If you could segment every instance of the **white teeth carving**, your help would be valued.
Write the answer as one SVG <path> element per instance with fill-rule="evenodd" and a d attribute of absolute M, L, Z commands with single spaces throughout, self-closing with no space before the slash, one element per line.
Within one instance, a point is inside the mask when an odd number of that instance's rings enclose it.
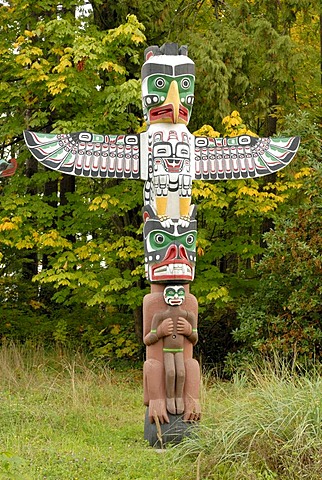
<path fill-rule="evenodd" d="M 192 275 L 192 270 L 190 266 L 186 264 L 170 264 L 168 265 L 164 265 L 154 270 L 154 276 L 159 276 L 168 275 L 172 276 L 173 274 L 178 275 Z"/>

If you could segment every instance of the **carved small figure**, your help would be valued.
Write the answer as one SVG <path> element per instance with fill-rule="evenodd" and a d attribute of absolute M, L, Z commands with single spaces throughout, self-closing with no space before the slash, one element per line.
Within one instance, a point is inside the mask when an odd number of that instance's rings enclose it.
<path fill-rule="evenodd" d="M 155 343 L 163 338 L 163 350 L 165 374 L 166 400 L 166 405 L 167 411 L 173 414 L 182 414 L 184 411 L 184 404 L 183 395 L 185 379 L 184 346 L 184 342 L 185 336 L 194 346 L 197 342 L 198 338 L 196 316 L 191 312 L 180 308 L 185 298 L 185 291 L 183 286 L 174 285 L 165 287 L 163 296 L 168 307 L 165 311 L 161 311 L 154 314 L 151 326 L 151 331 L 145 336 L 144 341 L 147 346 Z"/>

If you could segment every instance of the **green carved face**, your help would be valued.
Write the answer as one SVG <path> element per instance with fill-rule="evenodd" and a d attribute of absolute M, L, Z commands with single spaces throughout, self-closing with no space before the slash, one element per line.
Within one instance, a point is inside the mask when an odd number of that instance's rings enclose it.
<path fill-rule="evenodd" d="M 147 93 L 144 99 L 144 105 L 148 111 L 163 104 L 166 99 L 172 82 L 176 82 L 180 104 L 188 110 L 188 118 L 190 118 L 194 99 L 194 76 L 187 74 L 176 77 L 170 76 L 168 75 L 156 74 L 150 76 L 147 81 Z"/>
<path fill-rule="evenodd" d="M 180 306 L 183 302 L 185 298 L 185 290 L 183 286 L 179 285 L 175 285 L 173 286 L 169 286 L 165 287 L 164 292 L 164 299 L 167 304 L 173 306 Z"/>
<path fill-rule="evenodd" d="M 179 123 L 187 125 L 191 115 L 194 98 L 194 92 L 195 74 L 194 63 L 187 56 L 177 55 L 157 55 L 149 58 L 144 64 L 142 68 L 142 94 L 144 117 L 148 124 L 159 123 Z"/>
<path fill-rule="evenodd" d="M 159 219 L 154 218 L 150 218 L 145 221 L 143 234 L 144 236 L 145 266 L 147 279 L 151 282 L 174 284 L 191 282 L 194 277 L 196 257 L 197 223 L 195 219 L 192 219 L 188 227 L 184 227 L 175 222 L 166 227 L 162 225 Z"/>
<path fill-rule="evenodd" d="M 183 235 L 177 236 L 162 230 L 154 230 L 148 234 L 147 244 L 150 251 L 154 251 L 162 250 L 169 247 L 172 243 L 176 242 L 178 244 L 182 245 L 189 251 L 195 252 L 196 248 L 196 231 L 189 231 Z"/>

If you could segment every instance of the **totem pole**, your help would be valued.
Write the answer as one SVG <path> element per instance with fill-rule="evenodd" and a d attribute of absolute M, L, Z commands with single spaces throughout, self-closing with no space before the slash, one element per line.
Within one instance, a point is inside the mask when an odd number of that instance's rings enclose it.
<path fill-rule="evenodd" d="M 145 179 L 143 208 L 145 265 L 146 278 L 151 283 L 151 293 L 145 296 L 143 304 L 143 324 L 146 359 L 144 366 L 144 402 L 147 407 L 145 426 L 145 436 L 151 446 L 180 441 L 188 426 L 200 420 L 199 385 L 200 379 L 199 364 L 193 357 L 193 347 L 198 339 L 197 319 L 198 313 L 197 299 L 189 292 L 189 285 L 193 281 L 195 272 L 197 227 L 196 206 L 191 204 L 192 181 L 196 179 L 209 180 L 245 179 L 269 174 L 280 170 L 292 160 L 299 146 L 299 137 L 279 138 L 257 138 L 246 135 L 233 138 L 207 138 L 192 135 L 187 128 L 194 100 L 195 65 L 188 56 L 187 47 L 168 42 L 161 47 L 153 46 L 145 49 L 145 62 L 142 68 L 142 95 L 144 116 L 147 126 L 147 131 L 138 135 L 101 135 L 85 132 L 66 134 L 47 134 L 24 131 L 25 141 L 32 154 L 45 166 L 67 174 L 99 178 Z"/>
<path fill-rule="evenodd" d="M 15 159 L 13 158 L 8 162 L 2 159 L 0 159 L 0 178 L 6 177 L 14 175 L 15 172 L 17 167 L 17 163 Z"/>

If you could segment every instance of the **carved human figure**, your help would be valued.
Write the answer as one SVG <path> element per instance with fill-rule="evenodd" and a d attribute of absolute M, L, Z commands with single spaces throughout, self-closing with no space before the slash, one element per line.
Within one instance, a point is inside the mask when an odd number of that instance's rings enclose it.
<path fill-rule="evenodd" d="M 197 326 L 197 319 L 193 313 L 180 308 L 185 298 L 185 291 L 183 286 L 174 285 L 165 287 L 163 295 L 165 302 L 168 306 L 167 310 L 155 313 L 152 320 L 151 331 L 145 336 L 144 341 L 147 346 L 157 342 L 162 338 L 163 340 L 163 350 L 165 374 L 166 402 L 167 411 L 173 414 L 182 414 L 184 411 L 184 405 L 183 394 L 185 378 L 185 369 L 183 352 L 184 348 L 184 336 L 194 345 L 196 344 L 198 339 Z"/>
<path fill-rule="evenodd" d="M 147 359 L 144 366 L 144 390 L 145 404 L 149 406 L 149 416 L 151 424 L 157 416 L 160 423 L 169 422 L 168 413 L 175 414 L 184 414 L 184 420 L 191 421 L 200 419 L 199 389 L 200 375 L 198 362 L 192 358 L 193 348 L 198 339 L 197 328 L 197 302 L 194 296 L 190 294 L 188 285 L 169 285 L 165 287 L 158 285 L 152 285 L 152 294 L 146 295 L 144 302 L 144 341 L 147 347 Z"/>

